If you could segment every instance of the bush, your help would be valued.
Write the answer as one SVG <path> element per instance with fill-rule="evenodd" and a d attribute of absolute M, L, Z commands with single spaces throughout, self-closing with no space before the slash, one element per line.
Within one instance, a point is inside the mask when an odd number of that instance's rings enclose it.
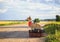
<path fill-rule="evenodd" d="M 48 24 L 44 26 L 46 34 L 47 33 L 48 34 L 46 42 L 60 42 L 60 38 L 59 36 L 60 34 L 59 35 L 60 29 L 60 24 Z M 58 37 L 59 37 L 59 38 L 58 38 Z"/>
<path fill-rule="evenodd" d="M 34 19 L 34 23 L 36 23 L 40 22 L 39 18 L 35 18 L 37 19 Z"/>

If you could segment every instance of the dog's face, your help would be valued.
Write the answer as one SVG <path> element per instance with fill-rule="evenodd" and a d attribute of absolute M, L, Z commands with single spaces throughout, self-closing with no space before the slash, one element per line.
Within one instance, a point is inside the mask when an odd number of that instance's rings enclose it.
<path fill-rule="evenodd" d="M 30 21 L 32 20 L 31 17 L 29 17 L 25 20 Z"/>

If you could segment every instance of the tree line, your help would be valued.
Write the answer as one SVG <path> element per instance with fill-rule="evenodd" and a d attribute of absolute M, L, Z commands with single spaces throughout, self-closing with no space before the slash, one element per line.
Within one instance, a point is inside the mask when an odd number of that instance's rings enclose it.
<path fill-rule="evenodd" d="M 56 15 L 56 19 L 45 19 L 48 21 L 54 21 L 52 20 L 56 21 L 60 21 L 60 16 L 58 15 Z M 35 23 L 35 22 L 39 22 L 42 21 L 38 18 L 36 18 L 32 21 Z M 31 19 L 30 15 L 28 18 Z"/>

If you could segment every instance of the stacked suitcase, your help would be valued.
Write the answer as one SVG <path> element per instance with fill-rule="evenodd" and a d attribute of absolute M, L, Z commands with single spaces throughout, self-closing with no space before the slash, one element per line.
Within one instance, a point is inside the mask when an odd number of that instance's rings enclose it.
<path fill-rule="evenodd" d="M 44 30 L 36 29 L 32 30 L 29 30 L 29 37 L 42 37 L 46 36 L 46 34 Z"/>

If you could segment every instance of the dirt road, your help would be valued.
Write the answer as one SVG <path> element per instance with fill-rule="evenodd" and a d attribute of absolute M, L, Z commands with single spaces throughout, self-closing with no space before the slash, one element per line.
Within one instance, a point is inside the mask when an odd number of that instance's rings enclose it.
<path fill-rule="evenodd" d="M 32 41 L 39 42 L 44 42 L 45 38 L 44 37 L 40 38 L 29 38 L 29 32 L 28 31 L 32 28 L 30 28 L 26 25 L 13 25 L 9 26 L 0 26 L 0 42 L 34 42 Z"/>

